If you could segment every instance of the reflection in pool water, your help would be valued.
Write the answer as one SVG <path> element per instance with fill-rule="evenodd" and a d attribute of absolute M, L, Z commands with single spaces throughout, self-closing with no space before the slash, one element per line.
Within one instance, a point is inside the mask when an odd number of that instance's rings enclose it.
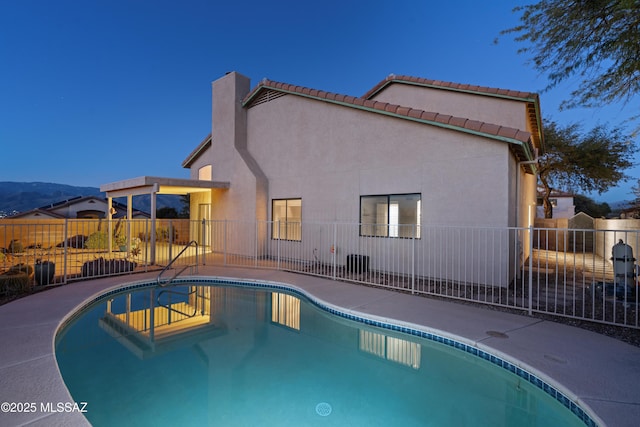
<path fill-rule="evenodd" d="M 460 425 L 515 426 L 585 425 L 580 419 L 547 393 L 520 377 L 481 358 L 440 343 L 332 315 L 299 295 L 276 289 L 227 286 L 183 286 L 167 288 L 150 287 L 113 295 L 94 304 L 62 329 L 56 340 L 56 355 L 63 378 L 75 401 L 88 402 L 86 417 L 95 426 L 109 425 L 320 426 L 443 426 Z"/>

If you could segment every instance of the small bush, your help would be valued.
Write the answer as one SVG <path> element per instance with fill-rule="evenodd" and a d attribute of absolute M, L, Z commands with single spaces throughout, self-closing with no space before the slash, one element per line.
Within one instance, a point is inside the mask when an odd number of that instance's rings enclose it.
<path fill-rule="evenodd" d="M 169 228 L 161 227 L 156 228 L 156 242 L 168 242 L 170 233 Z M 139 239 L 144 242 L 150 242 L 151 240 L 150 233 L 145 232 L 141 232 L 137 235 Z M 176 228 L 173 228 L 173 238 L 172 242 L 176 244 L 178 237 L 178 233 Z"/>
<path fill-rule="evenodd" d="M 156 230 L 156 240 L 158 241 L 169 242 L 170 232 L 168 227 L 158 227 Z M 173 235 L 172 242 L 176 242 L 178 237 L 177 229 L 173 227 Z"/>
<path fill-rule="evenodd" d="M 21 242 L 17 240 L 12 240 L 9 245 L 8 250 L 8 252 L 13 254 L 17 253 L 21 253 L 24 252 L 24 248 Z"/>
<path fill-rule="evenodd" d="M 84 248 L 88 239 L 88 237 L 84 235 L 76 235 L 66 239 L 66 246 L 70 248 L 73 248 L 80 249 Z M 65 241 L 62 242 L 56 245 L 58 247 L 64 247 L 65 245 Z"/>
<path fill-rule="evenodd" d="M 29 276 L 32 276 L 34 271 L 34 267 L 26 264 L 21 263 L 13 266 L 9 269 L 7 273 L 15 274 L 17 273 L 21 273 L 25 274 Z"/>
<path fill-rule="evenodd" d="M 96 250 L 100 249 L 104 250 L 108 249 L 108 235 L 106 232 L 98 231 L 88 236 L 84 243 L 84 247 L 88 249 L 92 249 Z"/>
<path fill-rule="evenodd" d="M 32 284 L 28 274 L 18 271 L 10 271 L 0 275 L 0 294 L 9 295 L 13 295 L 27 292 L 31 290 Z"/>
<path fill-rule="evenodd" d="M 137 267 L 137 263 L 121 259 L 105 259 L 101 257 L 92 261 L 85 262 L 82 267 L 82 277 L 89 277 L 112 274 L 131 272 Z"/>

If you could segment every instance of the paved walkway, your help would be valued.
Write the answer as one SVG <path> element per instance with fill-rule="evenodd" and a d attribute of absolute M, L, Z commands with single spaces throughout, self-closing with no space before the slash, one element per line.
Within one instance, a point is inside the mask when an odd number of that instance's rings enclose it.
<path fill-rule="evenodd" d="M 269 270 L 259 270 L 217 267 L 200 268 L 201 275 L 276 281 L 289 284 L 304 290 L 320 300 L 355 311 L 417 325 L 445 336 L 452 336 L 514 362 L 520 360 L 524 368 L 545 378 L 553 378 L 555 385 L 579 403 L 592 409 L 605 425 L 614 427 L 637 426 L 640 422 L 640 348 L 597 334 L 565 325 L 513 314 L 374 288 L 327 280 L 315 277 Z M 64 426 L 89 425 L 83 417 L 76 413 L 42 412 L 41 403 L 73 402 L 59 374 L 53 350 L 55 333 L 63 318 L 85 300 L 103 291 L 129 282 L 155 278 L 157 272 L 73 283 L 0 306 L 0 402 L 35 403 L 35 412 L 10 413 L 0 412 L 0 426 Z"/>

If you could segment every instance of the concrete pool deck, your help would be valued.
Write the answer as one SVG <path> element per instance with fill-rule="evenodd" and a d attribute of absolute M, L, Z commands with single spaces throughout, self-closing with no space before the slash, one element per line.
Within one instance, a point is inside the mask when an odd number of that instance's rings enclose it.
<path fill-rule="evenodd" d="M 522 362 L 521 367 L 552 383 L 586 409 L 591 409 L 605 426 L 637 426 L 640 422 L 640 348 L 586 330 L 525 316 L 446 301 L 408 295 L 404 293 L 272 270 L 246 269 L 208 266 L 200 267 L 199 275 L 270 281 L 292 285 L 327 303 L 360 313 L 417 325 L 444 336 L 452 336 L 518 364 L 518 360 Z M 5 412 L 5 406 L 0 413 L 0 426 L 72 426 L 89 424 L 80 413 L 56 412 L 57 402 L 73 402 L 58 371 L 53 348 L 56 331 L 64 318 L 80 304 L 103 291 L 131 282 L 153 279 L 157 276 L 157 272 L 77 282 L 39 293 L 0 306 L 0 403 L 34 404 L 33 412 Z M 92 410 L 89 401 L 86 410 Z"/>

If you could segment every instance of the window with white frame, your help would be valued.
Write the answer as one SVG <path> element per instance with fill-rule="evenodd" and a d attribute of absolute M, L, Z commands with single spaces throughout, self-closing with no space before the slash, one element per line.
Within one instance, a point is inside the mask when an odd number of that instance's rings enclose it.
<path fill-rule="evenodd" d="M 369 196 L 361 196 L 360 201 L 360 221 L 361 225 L 360 232 L 361 237 L 362 236 L 405 238 L 420 238 L 421 210 L 421 194 L 417 193 L 410 194 L 379 195 Z"/>
<path fill-rule="evenodd" d="M 295 199 L 276 199 L 272 200 L 272 239 L 290 240 L 297 241 L 301 241 L 301 211 L 302 201 L 299 197 Z"/>

